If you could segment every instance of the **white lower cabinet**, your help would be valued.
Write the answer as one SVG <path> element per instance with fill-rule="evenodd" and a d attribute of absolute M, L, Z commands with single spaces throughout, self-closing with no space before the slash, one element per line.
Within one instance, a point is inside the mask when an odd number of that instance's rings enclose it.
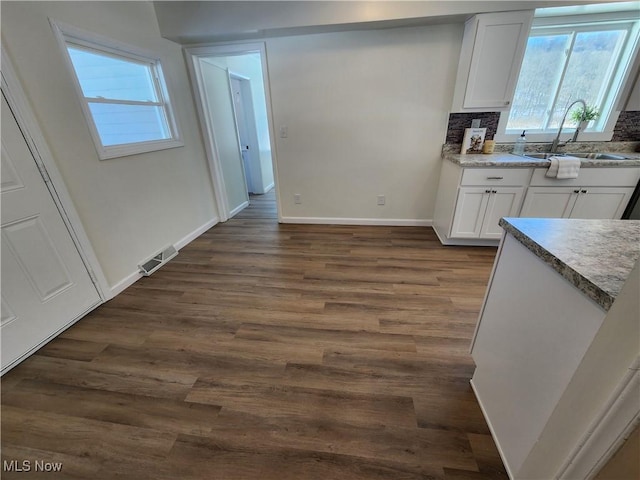
<path fill-rule="evenodd" d="M 492 167 L 466 168 L 445 160 L 443 164 L 434 214 L 433 227 L 442 243 L 448 245 L 497 245 L 503 231 L 498 224 L 501 217 L 518 216 L 526 188 L 529 184 L 533 169 L 529 168 L 500 168 Z"/>
<path fill-rule="evenodd" d="M 520 216 L 525 217 L 556 218 L 601 219 L 620 219 L 634 189 L 630 187 L 529 187 L 525 198 Z"/>
<path fill-rule="evenodd" d="M 443 161 L 433 220 L 433 228 L 444 245 L 497 245 L 502 233 L 498 223 L 501 217 L 573 218 L 584 219 L 620 219 L 640 178 L 640 166 L 581 168 L 578 177 L 574 179 L 559 179 L 546 177 L 547 168 L 500 167 L 464 167 L 449 161 Z"/>
<path fill-rule="evenodd" d="M 502 231 L 498 224 L 501 217 L 517 215 L 521 204 L 524 188 L 520 187 L 460 187 L 451 232 L 451 237 L 464 238 L 501 239 Z"/>
<path fill-rule="evenodd" d="M 629 187 L 625 188 L 615 187 L 589 187 L 585 189 L 581 189 L 580 194 L 576 197 L 576 202 L 571 212 L 570 218 L 591 219 L 619 219 L 624 211 L 632 194 L 634 189 Z"/>

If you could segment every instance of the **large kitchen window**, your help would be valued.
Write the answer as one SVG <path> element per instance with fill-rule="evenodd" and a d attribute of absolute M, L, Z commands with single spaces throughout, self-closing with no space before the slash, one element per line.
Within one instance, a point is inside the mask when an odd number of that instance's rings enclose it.
<path fill-rule="evenodd" d="M 85 116 L 100 158 L 105 159 L 181 146 L 169 99 L 160 61 L 152 55 L 133 47 L 83 34 L 78 34 L 77 30 L 53 25 L 58 32 L 70 65 Z"/>
<path fill-rule="evenodd" d="M 543 12 L 556 9 L 542 9 L 542 16 L 537 12 L 527 46 L 510 112 L 502 115 L 501 122 L 505 135 L 515 135 L 527 130 L 527 138 L 547 140 L 549 135 L 557 133 L 563 116 L 568 106 L 576 100 L 583 99 L 588 105 L 596 108 L 601 115 L 590 123 L 581 135 L 581 139 L 608 139 L 601 134 L 612 130 L 617 116 L 615 110 L 617 98 L 630 69 L 633 55 L 638 47 L 639 22 L 637 12 L 620 12 L 579 15 L 545 16 Z M 571 132 L 577 124 L 567 115 L 563 128 Z"/>

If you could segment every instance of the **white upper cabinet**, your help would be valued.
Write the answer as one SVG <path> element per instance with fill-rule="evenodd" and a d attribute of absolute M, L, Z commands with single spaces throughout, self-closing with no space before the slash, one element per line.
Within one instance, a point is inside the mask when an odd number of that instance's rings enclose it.
<path fill-rule="evenodd" d="M 511 103 L 517 82 L 534 14 L 533 10 L 475 15 L 466 22 L 456 82 L 452 112 L 487 110 L 485 109 L 497 110 L 508 109 Z"/>

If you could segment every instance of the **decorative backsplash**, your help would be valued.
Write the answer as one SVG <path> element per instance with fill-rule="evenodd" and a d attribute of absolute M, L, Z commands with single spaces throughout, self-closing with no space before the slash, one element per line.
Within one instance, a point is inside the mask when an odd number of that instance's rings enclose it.
<path fill-rule="evenodd" d="M 480 119 L 481 123 L 480 127 L 487 128 L 486 139 L 492 139 L 496 133 L 500 116 L 500 112 L 482 112 L 478 113 L 451 113 L 449 116 L 448 128 L 445 144 L 462 144 L 464 133 L 464 129 L 471 127 L 471 123 L 473 119 Z M 622 111 L 614 129 L 614 134 L 611 141 L 620 142 L 631 142 L 640 141 L 640 111 Z"/>
<path fill-rule="evenodd" d="M 445 143 L 450 144 L 462 144 L 464 135 L 465 128 L 469 128 L 473 119 L 481 119 L 480 128 L 487 128 L 485 139 L 493 139 L 496 133 L 500 116 L 500 112 L 481 112 L 479 113 L 451 113 L 449 116 L 448 129 Z"/>
<path fill-rule="evenodd" d="M 640 141 L 640 111 L 622 111 L 615 126 L 612 141 Z"/>

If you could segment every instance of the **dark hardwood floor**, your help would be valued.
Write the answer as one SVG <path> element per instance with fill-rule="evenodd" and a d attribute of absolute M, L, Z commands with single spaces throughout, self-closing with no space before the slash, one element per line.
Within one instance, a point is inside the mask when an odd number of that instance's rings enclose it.
<path fill-rule="evenodd" d="M 468 349 L 497 249 L 442 247 L 430 228 L 278 225 L 273 193 L 252 198 L 251 206 L 226 223 L 217 225 L 183 249 L 173 261 L 97 309 L 2 378 L 2 461 L 29 460 L 31 472 L 3 472 L 2 478 L 290 480 L 417 479 L 471 480 L 508 478 L 469 384 L 474 368 Z M 62 463 L 62 472 L 35 472 L 36 461 Z"/>

